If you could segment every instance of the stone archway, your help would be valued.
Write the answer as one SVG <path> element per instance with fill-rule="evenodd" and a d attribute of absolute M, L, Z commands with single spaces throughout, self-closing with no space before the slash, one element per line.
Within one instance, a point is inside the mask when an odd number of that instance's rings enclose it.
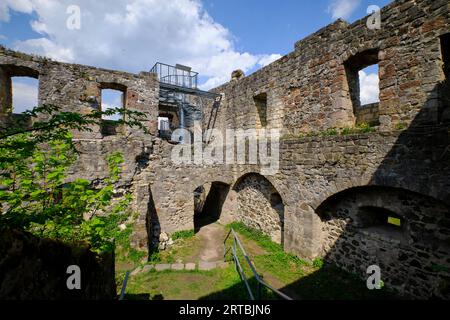
<path fill-rule="evenodd" d="M 434 296 L 444 298 L 450 296 L 448 288 L 448 278 L 450 274 L 450 249 L 448 245 L 450 238 L 450 208 L 444 203 L 434 198 L 404 189 L 382 186 L 364 186 L 351 188 L 335 194 L 324 201 L 316 210 L 322 224 L 320 240 L 324 259 L 364 278 L 368 267 L 375 264 L 381 268 L 382 279 L 389 288 L 401 294 L 421 298 Z"/>
<path fill-rule="evenodd" d="M 204 226 L 215 222 L 220 219 L 223 205 L 230 189 L 230 185 L 222 182 L 214 182 L 208 183 L 198 187 L 194 190 L 194 229 L 196 233 Z"/>

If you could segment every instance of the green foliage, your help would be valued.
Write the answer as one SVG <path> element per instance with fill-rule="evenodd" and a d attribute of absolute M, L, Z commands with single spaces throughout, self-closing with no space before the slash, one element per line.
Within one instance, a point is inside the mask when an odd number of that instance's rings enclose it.
<path fill-rule="evenodd" d="M 402 131 L 400 130 L 405 130 L 407 127 L 408 126 L 404 123 L 399 123 L 395 126 L 396 130 Z"/>
<path fill-rule="evenodd" d="M 342 136 L 354 134 L 364 134 L 371 133 L 377 131 L 373 124 L 363 123 L 359 125 L 354 127 L 347 127 L 340 130 L 332 128 L 322 131 L 312 131 L 295 135 L 287 134 L 280 139 L 284 140 L 297 139 L 301 139 L 307 137 L 326 137 L 337 136 L 341 135 Z"/>
<path fill-rule="evenodd" d="M 326 130 L 320 133 L 321 136 L 335 136 L 339 134 L 337 130 L 335 129 L 330 129 Z"/>
<path fill-rule="evenodd" d="M 187 230 L 185 231 L 181 231 L 173 233 L 171 237 L 173 241 L 175 241 L 179 239 L 189 239 L 195 236 L 195 234 L 194 230 Z"/>
<path fill-rule="evenodd" d="M 450 268 L 446 266 L 442 265 L 435 264 L 433 263 L 431 267 L 431 268 L 433 271 L 434 272 L 450 272 Z"/>
<path fill-rule="evenodd" d="M 154 251 L 150 253 L 148 262 L 151 263 L 157 263 L 161 262 L 161 258 L 160 253 L 158 250 L 154 250 Z"/>
<path fill-rule="evenodd" d="M 317 258 L 313 260 L 313 267 L 318 268 L 316 269 L 321 269 L 323 267 L 324 263 L 322 259 L 318 258 Z"/>
<path fill-rule="evenodd" d="M 23 229 L 41 237 L 53 238 L 68 242 L 81 241 L 90 243 L 94 251 L 111 250 L 113 238 L 118 227 L 117 223 L 118 215 L 123 215 L 131 200 L 131 196 L 127 195 L 113 202 L 114 184 L 120 179 L 120 167 L 124 160 L 122 155 L 117 152 L 108 155 L 109 176 L 104 180 L 101 188 L 94 188 L 89 180 L 81 179 L 67 180 L 67 171 L 78 157 L 72 138 L 71 130 L 90 131 L 92 125 L 101 120 L 102 112 L 85 115 L 69 112 L 57 112 L 59 108 L 52 106 L 42 106 L 26 112 L 26 116 L 33 119 L 31 126 L 19 121 L 0 133 L 0 211 L 0 225 Z M 131 121 L 128 125 L 134 125 L 136 113 L 130 113 Z M 103 217 L 98 213 L 108 210 L 111 214 Z"/>
<path fill-rule="evenodd" d="M 254 241 L 264 249 L 268 251 L 275 252 L 283 252 L 281 245 L 273 242 L 270 237 L 266 235 L 262 232 L 258 230 L 251 228 L 240 222 L 234 222 L 228 225 L 228 227 L 233 229 L 237 232 L 243 235 L 247 238 Z"/>
<path fill-rule="evenodd" d="M 118 214 L 112 214 L 108 221 L 106 228 L 107 232 L 115 239 L 116 251 L 116 261 L 123 261 L 132 262 L 136 264 L 140 264 L 145 256 L 146 256 L 146 252 L 140 251 L 135 249 L 131 247 L 131 242 L 130 238 L 133 231 L 131 225 L 126 225 L 126 229 L 121 231 L 117 229 L 120 224 L 124 224 L 125 221 L 128 217 L 128 215 Z"/>
<path fill-rule="evenodd" d="M 365 123 L 364 123 L 355 127 L 349 128 L 343 128 L 340 133 L 342 135 L 361 134 L 371 133 L 375 131 L 375 128 L 369 124 Z"/>
<path fill-rule="evenodd" d="M 249 227 L 240 222 L 235 222 L 227 226 L 232 228 L 246 239 L 254 241 L 258 246 L 265 250 L 264 254 L 254 256 L 254 262 L 257 270 L 263 274 L 269 274 L 276 277 L 281 281 L 287 283 L 294 281 L 304 275 L 303 267 L 308 265 L 308 263 L 294 255 L 284 252 L 282 246 L 272 241 L 270 237 L 264 234 L 260 231 Z"/>

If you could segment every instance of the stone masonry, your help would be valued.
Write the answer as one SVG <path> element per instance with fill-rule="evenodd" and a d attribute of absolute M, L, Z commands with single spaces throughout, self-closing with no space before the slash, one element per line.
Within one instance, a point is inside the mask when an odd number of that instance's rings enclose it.
<path fill-rule="evenodd" d="M 124 175 L 116 189 L 132 191 L 134 198 L 132 209 L 137 213 L 132 241 L 134 247 L 146 250 L 156 234 L 194 229 L 195 191 L 201 186 L 217 183 L 228 186 L 220 217 L 223 223 L 240 220 L 263 231 L 282 244 L 285 250 L 305 259 L 323 258 L 365 278 L 367 266 L 380 265 L 385 285 L 399 293 L 418 298 L 450 298 L 450 162 L 449 125 L 450 3 L 446 0 L 397 0 L 381 10 L 382 26 L 378 31 L 369 29 L 364 18 L 352 24 L 339 20 L 296 43 L 294 51 L 247 77 L 237 71 L 231 81 L 213 90 L 223 96 L 218 108 L 203 102 L 202 129 L 241 129 L 264 128 L 281 130 L 280 169 L 275 175 L 262 175 L 259 165 L 175 165 L 170 157 L 175 146 L 156 137 L 159 106 L 159 85 L 155 76 L 146 72 L 135 74 L 61 63 L 0 48 L 0 100 L 2 120 L 10 113 L 10 78 L 19 74 L 39 78 L 39 104 L 52 103 L 72 111 L 87 112 L 101 107 L 101 89 L 118 89 L 125 93 L 125 108 L 145 112 L 149 135 L 127 128 L 118 128 L 116 135 L 104 135 L 98 127 L 91 133 L 75 134 L 82 155 L 72 171 L 73 175 L 101 181 L 106 171 L 105 155 L 113 151 L 121 151 L 125 154 Z M 361 107 L 358 97 L 357 74 L 360 69 L 378 63 L 380 83 L 380 103 Z M 348 135 L 310 135 L 333 129 L 352 128 L 361 123 L 376 125 L 374 132 Z M 377 218 L 386 214 L 402 219 L 402 227 L 398 231 Z"/>

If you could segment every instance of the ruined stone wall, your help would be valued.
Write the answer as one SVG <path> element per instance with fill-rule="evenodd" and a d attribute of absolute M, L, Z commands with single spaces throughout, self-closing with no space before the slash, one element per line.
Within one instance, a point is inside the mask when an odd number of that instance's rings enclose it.
<path fill-rule="evenodd" d="M 379 124 L 379 105 L 378 103 L 375 103 L 367 105 L 358 108 L 355 110 L 356 124 L 357 125 L 367 124 L 373 126 L 375 126 Z"/>
<path fill-rule="evenodd" d="M 0 78 L 3 82 L 1 87 L 8 90 L 0 92 L 0 123 L 9 117 L 11 112 L 11 99 L 6 93 L 11 91 L 7 80 L 14 76 L 32 76 L 39 79 L 39 87 L 38 100 L 39 105 L 50 104 L 58 106 L 64 111 L 87 113 L 101 108 L 101 89 L 118 89 L 124 93 L 124 105 L 126 109 L 142 112 L 146 117 L 140 120 L 148 131 L 147 135 L 139 128 L 131 128 L 127 126 L 118 126 L 115 135 L 103 135 L 100 125 L 93 125 L 90 132 L 74 132 L 74 140 L 79 154 L 78 161 L 70 168 L 68 179 L 83 178 L 100 183 L 108 174 L 107 155 L 118 151 L 122 153 L 125 161 L 121 168 L 122 172 L 120 181 L 115 186 L 115 195 L 120 195 L 132 189 L 135 177 L 148 165 L 149 158 L 153 151 L 153 142 L 157 129 L 158 106 L 159 100 L 159 83 L 154 75 L 144 72 L 134 74 L 79 65 L 61 63 L 38 57 L 16 52 L 0 47 Z M 133 246 L 146 249 L 148 243 L 146 231 L 144 237 L 133 239 Z M 136 230 L 147 231 L 145 215 L 143 220 L 138 220 L 136 224 Z M 132 206 L 133 211 L 147 212 L 148 202 L 144 207 Z"/>
<path fill-rule="evenodd" d="M 328 256 L 339 265 L 351 270 L 360 270 L 373 260 L 387 266 L 386 284 L 413 296 L 428 297 L 436 292 L 424 291 L 423 284 L 429 280 L 437 285 L 426 265 L 422 238 L 415 244 L 400 244 L 359 232 L 355 233 L 349 224 L 329 240 L 334 228 L 342 223 L 340 219 L 323 220 L 317 209 L 333 195 L 356 187 L 371 186 L 398 188 L 429 197 L 448 206 L 450 202 L 450 150 L 448 125 L 439 121 L 447 109 L 442 98 L 445 81 L 439 36 L 449 32 L 449 2 L 444 0 L 399 0 L 382 9 L 382 29 L 368 30 L 365 18 L 350 25 L 340 20 L 297 43 L 293 52 L 249 76 L 234 80 L 214 90 L 224 95 L 219 108 L 213 109 L 212 103 L 204 107 L 203 128 L 232 129 L 253 129 L 263 125 L 259 108 L 266 103 L 266 128 L 280 128 L 285 135 L 281 142 L 279 173 L 265 177 L 280 196 L 284 211 L 283 219 L 276 220 L 272 205 L 264 195 L 273 191 L 264 179 L 239 186 L 247 174 L 261 174 L 259 165 L 176 164 L 172 158 L 173 145 L 153 137 L 156 130 L 158 111 L 158 84 L 155 78 L 145 73 L 136 75 L 75 65 L 63 64 L 0 49 L 0 66 L 9 65 L 26 66 L 38 72 L 40 82 L 39 95 L 40 103 L 56 103 L 70 110 L 87 111 L 99 106 L 99 89 L 114 83 L 127 88 L 126 106 L 147 113 L 150 136 L 126 129 L 113 136 L 102 136 L 98 127 L 94 132 L 76 135 L 82 154 L 72 175 L 101 180 L 107 167 L 103 157 L 110 151 L 122 150 L 125 155 L 124 177 L 120 187 L 131 190 L 134 196 L 132 209 L 139 213 L 132 238 L 132 246 L 147 250 L 150 239 L 159 233 L 193 229 L 195 207 L 194 192 L 199 186 L 219 182 L 231 187 L 223 206 L 221 221 L 241 220 L 273 236 L 280 221 L 284 221 L 281 237 L 285 250 L 307 259 Z M 351 89 L 355 69 L 365 63 L 366 59 L 379 61 L 380 99 L 378 111 L 379 131 L 365 134 L 305 137 L 296 133 L 320 132 L 330 128 L 352 127 L 357 123 Z M 447 222 L 441 219 L 433 222 L 438 228 L 440 243 L 450 241 Z M 436 262 L 448 267 L 449 248 L 441 246 Z M 410 273 L 409 287 L 400 287 L 394 278 L 396 269 L 403 278 Z M 373 250 L 378 246 L 387 250 L 362 259 L 357 257 L 363 250 Z M 417 202 L 415 211 L 428 214 L 433 209 L 422 202 Z M 350 250 L 333 253 L 332 240 Z M 400 251 L 417 258 L 401 262 Z M 416 232 L 426 234 L 427 224 Z M 2 68 L 0 74 L 0 81 L 8 69 Z M 357 255 L 353 260 L 350 249 Z M 373 111 L 369 117 L 378 118 Z M 438 210 L 448 218 L 449 213 Z M 380 195 L 372 194 L 373 201 Z M 341 207 L 353 205 L 346 202 Z"/>
<path fill-rule="evenodd" d="M 90 179 L 102 179 L 108 172 L 107 164 L 105 158 L 108 154 L 120 150 L 125 156 L 124 172 L 121 184 L 126 185 L 131 184 L 132 179 L 139 167 L 140 162 L 151 152 L 152 136 L 157 131 L 157 121 L 159 86 L 155 76 L 144 72 L 138 75 L 123 72 L 107 70 L 79 65 L 61 63 L 38 57 L 15 52 L 0 47 L 0 72 L 7 78 L 17 75 L 28 75 L 21 70 L 28 70 L 39 79 L 39 86 L 38 101 L 39 105 L 50 104 L 58 106 L 64 111 L 87 113 L 101 108 L 101 89 L 119 89 L 125 92 L 125 108 L 142 112 L 147 116 L 142 122 L 151 134 L 144 134 L 141 129 L 124 126 L 117 128 L 117 134 L 112 136 L 106 136 L 102 134 L 100 126 L 92 126 L 92 132 L 74 132 L 74 137 L 78 144 L 81 155 L 79 160 L 72 169 L 73 177 L 80 177 Z M 8 106 L 2 103 L 8 103 L 3 95 L 0 100 L 4 116 L 7 115 Z"/>
<path fill-rule="evenodd" d="M 382 26 L 380 30 L 370 30 L 366 25 L 367 19 L 362 19 L 350 25 L 346 21 L 339 20 L 297 43 L 294 51 L 262 69 L 242 79 L 233 81 L 214 90 L 225 94 L 218 117 L 217 128 L 249 128 L 255 126 L 257 115 L 254 97 L 262 93 L 267 93 L 267 128 L 281 128 L 288 134 L 354 126 L 355 122 L 354 108 L 350 94 L 347 62 L 357 55 L 363 53 L 359 61 L 353 61 L 353 68 L 363 64 L 364 52 L 375 51 L 375 59 L 379 65 L 380 89 L 379 120 L 382 130 L 389 130 L 394 128 L 400 123 L 408 125 L 419 116 L 422 123 L 434 123 L 438 122 L 439 96 L 439 87 L 445 79 L 439 36 L 450 32 L 449 3 L 445 0 L 424 1 L 398 0 L 381 10 Z"/>
<path fill-rule="evenodd" d="M 276 190 L 267 179 L 260 175 L 254 174 L 249 174 L 238 181 L 234 189 L 237 193 L 237 202 L 238 206 L 236 218 L 241 221 L 246 225 L 261 231 L 270 236 L 274 242 L 282 244 L 282 236 L 284 225 L 284 206 L 281 197 Z"/>
<path fill-rule="evenodd" d="M 100 256 L 94 253 L 84 244 L 75 244 L 69 245 L 55 240 L 38 238 L 28 233 L 16 230 L 2 229 L 0 233 L 0 300 L 112 300 L 116 298 L 116 290 L 114 258 L 114 253 L 106 253 Z M 67 274 L 68 267 L 73 265 L 80 266 L 81 290 L 69 290 L 66 283 L 71 274 Z"/>
<path fill-rule="evenodd" d="M 321 208 L 320 213 L 322 219 L 323 255 L 330 261 L 363 276 L 370 265 L 379 265 L 382 271 L 382 280 L 398 292 L 415 297 L 433 296 L 450 299 L 450 284 L 449 229 L 450 222 L 449 207 L 443 203 L 428 197 L 402 189 L 373 187 L 363 187 L 338 194 Z M 400 218 L 401 226 L 388 225 L 387 220 L 374 222 L 366 221 L 372 209 L 373 218 L 377 218 L 381 215 L 380 208 L 389 210 L 391 216 Z"/>

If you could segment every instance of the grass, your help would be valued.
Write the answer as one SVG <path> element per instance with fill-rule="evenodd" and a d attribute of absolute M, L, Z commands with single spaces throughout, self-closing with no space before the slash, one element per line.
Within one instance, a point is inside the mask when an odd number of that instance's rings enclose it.
<path fill-rule="evenodd" d="M 355 127 L 349 128 L 343 128 L 340 133 L 341 135 L 346 136 L 344 135 L 358 134 L 362 134 L 371 133 L 376 131 L 376 129 L 370 125 L 363 123 L 365 124 L 361 124 Z"/>
<path fill-rule="evenodd" d="M 130 242 L 131 244 L 130 237 L 132 233 L 132 227 L 129 225 L 127 225 L 125 230 L 119 232 L 115 232 L 115 247 L 116 245 L 115 254 L 116 264 L 119 270 L 124 269 L 131 269 L 138 265 L 142 263 L 146 255 L 147 252 L 139 251 L 131 247 Z M 124 222 L 127 217 L 126 215 L 122 216 L 118 215 L 117 219 L 111 220 L 109 225 L 106 226 L 106 230 L 113 229 L 117 229 L 119 224 Z"/>
<path fill-rule="evenodd" d="M 365 282 L 357 276 L 327 264 L 322 259 L 316 259 L 311 263 L 304 261 L 293 255 L 284 252 L 282 247 L 260 231 L 250 228 L 241 223 L 233 223 L 225 227 L 234 229 L 238 234 L 258 273 L 264 281 L 286 293 L 296 299 L 382 299 L 392 297 L 386 289 L 371 291 L 367 289 Z M 127 289 L 127 299 L 159 300 L 163 299 L 172 300 L 184 299 L 191 300 L 203 299 L 226 300 L 248 300 L 248 294 L 244 283 L 235 269 L 234 265 L 228 255 L 229 266 L 224 269 L 217 269 L 210 271 L 174 271 L 170 270 L 161 272 L 151 271 L 130 277 Z M 197 237 L 193 236 L 188 232 L 182 232 L 171 249 L 158 253 L 159 260 L 166 262 L 177 260 L 182 260 L 198 251 L 199 243 Z M 256 294 L 257 283 L 247 263 L 242 264 L 253 292 Z M 262 292 L 263 299 L 276 299 L 275 295 L 266 288 Z M 125 273 L 118 271 L 117 276 L 117 288 L 119 292 Z M 238 258 L 244 263 L 242 254 Z M 226 245 L 232 245 L 232 238 Z"/>
<path fill-rule="evenodd" d="M 405 123 L 399 122 L 401 123 L 399 123 L 395 126 L 396 130 L 397 130 L 401 131 L 406 129 L 407 128 L 407 124 Z"/>
<path fill-rule="evenodd" d="M 175 263 L 180 262 L 184 263 L 197 262 L 197 256 L 200 249 L 200 241 L 195 235 L 194 231 L 183 231 L 172 234 L 172 240 L 174 240 L 174 244 L 169 247 L 168 249 L 154 252 L 150 257 L 149 261 L 152 263 Z"/>
<path fill-rule="evenodd" d="M 273 279 L 278 283 L 286 283 L 294 281 L 305 274 L 305 271 L 303 267 L 308 266 L 307 262 L 302 260 L 295 256 L 284 252 L 282 246 L 272 241 L 270 237 L 264 234 L 260 231 L 249 227 L 240 222 L 236 222 L 229 225 L 228 228 L 232 228 L 240 235 L 240 239 L 245 247 L 249 245 L 248 241 L 253 241 L 260 247 L 264 249 L 264 253 L 254 255 L 252 258 L 257 270 L 263 278 Z M 244 261 L 242 255 L 239 260 Z M 251 274 L 249 268 L 247 271 Z"/>
<path fill-rule="evenodd" d="M 296 135 L 289 134 L 282 137 L 282 139 L 286 140 L 291 139 L 299 139 L 307 137 L 324 137 L 339 136 L 343 136 L 355 134 L 365 134 L 369 133 L 376 132 L 376 128 L 373 124 L 363 123 L 353 127 L 346 127 L 339 130 L 334 128 L 329 129 L 322 131 L 313 131 L 305 133 L 301 133 Z"/>
<path fill-rule="evenodd" d="M 169 271 L 157 272 L 153 271 L 143 274 L 139 274 L 130 278 L 126 293 L 126 299 L 133 300 L 159 300 L 163 299 L 168 300 L 177 300 L 181 299 L 192 300 L 249 300 L 244 284 L 235 270 L 233 265 L 223 269 L 218 269 L 210 271 Z M 266 295 L 265 298 L 270 298 L 270 295 Z M 255 285 L 254 280 L 251 285 Z M 118 291 L 122 288 L 118 286 Z"/>
<path fill-rule="evenodd" d="M 173 233 L 171 237 L 173 241 L 175 241 L 179 239 L 189 239 L 194 237 L 195 235 L 195 231 L 193 230 L 189 230 L 185 231 L 181 231 Z"/>
<path fill-rule="evenodd" d="M 365 282 L 355 275 L 331 265 L 327 265 L 322 259 L 316 259 L 311 263 L 304 261 L 289 253 L 285 253 L 280 245 L 273 242 L 268 236 L 257 230 L 248 227 L 241 223 L 237 222 L 229 225 L 239 234 L 240 239 L 246 248 L 251 240 L 266 251 L 261 254 L 257 254 L 251 257 L 259 274 L 261 275 L 263 279 L 274 287 L 285 288 L 284 291 L 296 299 L 381 299 L 393 296 L 386 289 L 371 291 L 367 289 Z M 243 261 L 241 255 L 240 260 Z"/>

